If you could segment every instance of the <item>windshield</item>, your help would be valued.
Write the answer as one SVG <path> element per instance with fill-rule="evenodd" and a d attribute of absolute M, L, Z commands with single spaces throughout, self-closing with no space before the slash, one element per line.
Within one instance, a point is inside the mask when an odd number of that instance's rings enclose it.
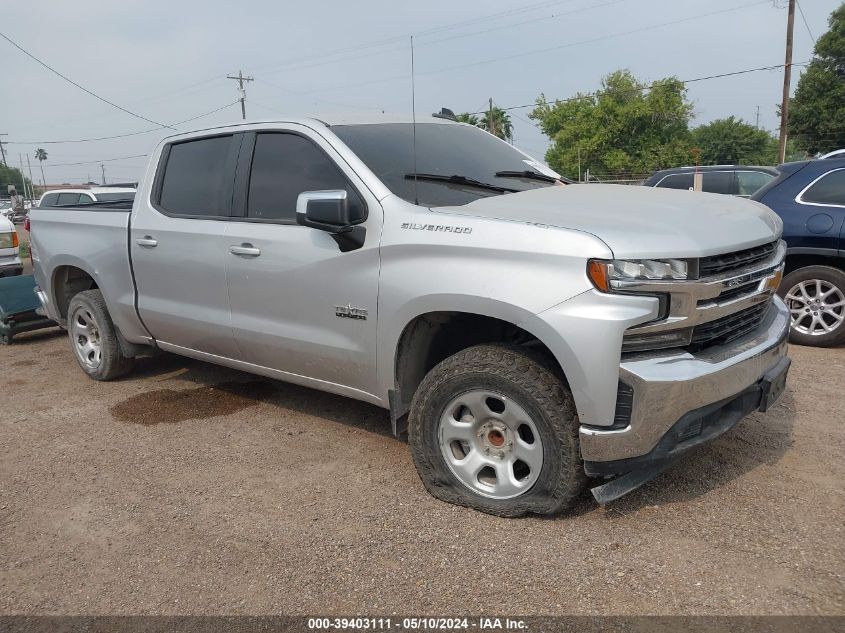
<path fill-rule="evenodd" d="M 409 123 L 350 125 L 332 126 L 332 130 L 380 179 L 394 194 L 410 202 L 415 202 L 413 173 L 418 174 L 417 187 L 419 204 L 427 206 L 454 206 L 463 205 L 483 197 L 502 195 L 497 189 L 523 191 L 555 184 L 512 175 L 504 176 L 500 172 L 531 172 L 541 176 L 537 163 L 503 141 L 477 128 L 467 125 L 456 125 L 433 123 L 419 123 L 416 127 L 416 166 L 413 153 L 413 126 Z M 452 181 L 428 179 L 422 176 L 464 177 Z M 481 187 L 478 183 L 495 186 L 491 188 Z M 469 184 L 467 180 L 474 180 L 477 184 Z"/>
<path fill-rule="evenodd" d="M 111 193 L 95 193 L 97 201 L 104 202 L 126 201 L 130 201 L 134 200 L 135 192 L 115 192 Z"/>

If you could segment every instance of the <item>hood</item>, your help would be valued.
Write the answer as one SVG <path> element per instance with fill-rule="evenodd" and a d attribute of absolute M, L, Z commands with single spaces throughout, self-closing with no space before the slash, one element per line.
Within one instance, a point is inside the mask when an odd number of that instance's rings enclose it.
<path fill-rule="evenodd" d="M 763 205 L 730 195 L 700 193 L 691 191 L 624 185 L 577 184 L 564 186 L 552 186 L 511 194 L 483 198 L 459 207 L 439 207 L 432 210 L 437 212 L 545 225 L 593 234 L 607 244 L 616 258 L 632 258 L 702 257 L 734 251 L 773 241 L 782 233 L 782 223 L 779 217 Z"/>

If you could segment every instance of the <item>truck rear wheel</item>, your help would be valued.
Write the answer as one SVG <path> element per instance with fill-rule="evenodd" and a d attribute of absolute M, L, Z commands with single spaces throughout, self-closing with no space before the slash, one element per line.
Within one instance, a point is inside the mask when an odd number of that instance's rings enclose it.
<path fill-rule="evenodd" d="M 109 314 L 101 292 L 97 290 L 88 290 L 76 294 L 71 300 L 68 311 L 67 328 L 74 356 L 82 369 L 92 379 L 106 381 L 125 375 L 131 370 L 134 364 L 134 358 L 127 357 L 122 353 L 114 325 Z"/>
<path fill-rule="evenodd" d="M 833 346 L 845 342 L 845 272 L 834 267 L 814 265 L 797 269 L 784 277 L 778 292 L 787 304 L 791 317 L 790 342 L 802 345 L 824 347 Z"/>
<path fill-rule="evenodd" d="M 444 360 L 428 373 L 414 396 L 409 417 L 409 439 L 416 468 L 427 490 L 441 500 L 500 516 L 515 517 L 529 513 L 554 514 L 570 508 L 583 490 L 586 482 L 578 440 L 578 420 L 571 394 L 563 382 L 536 353 L 517 346 L 486 344 L 466 349 Z"/>

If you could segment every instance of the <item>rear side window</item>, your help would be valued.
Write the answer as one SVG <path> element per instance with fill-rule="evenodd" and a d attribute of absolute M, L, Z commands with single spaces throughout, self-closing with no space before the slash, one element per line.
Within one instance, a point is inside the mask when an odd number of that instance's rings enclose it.
<path fill-rule="evenodd" d="M 667 176 L 662 180 L 661 180 L 657 186 L 662 188 L 681 189 L 692 189 L 693 185 L 693 173 L 684 173 L 682 174 L 672 174 Z"/>
<path fill-rule="evenodd" d="M 81 195 L 78 193 L 60 193 L 57 200 L 56 205 L 59 206 L 69 206 L 79 204 Z M 83 201 L 87 201 L 87 199 Z"/>
<path fill-rule="evenodd" d="M 704 172 L 703 177 L 702 190 L 706 192 L 722 194 L 731 194 L 735 193 L 734 182 L 734 172 Z"/>
<path fill-rule="evenodd" d="M 840 205 L 845 206 L 845 169 L 839 169 L 827 173 L 818 180 L 808 189 L 803 194 L 800 201 L 806 203 L 811 203 L 827 205 Z"/>
<path fill-rule="evenodd" d="M 223 216 L 228 215 L 232 199 L 224 200 L 224 192 L 231 191 L 231 182 L 234 177 L 229 161 L 233 137 L 229 135 L 188 141 L 171 145 L 164 169 L 159 198 L 159 205 L 167 212 L 179 215 L 204 216 Z"/>
<path fill-rule="evenodd" d="M 754 171 L 738 171 L 736 174 L 738 189 L 738 195 L 743 196 L 751 196 L 775 177 L 771 174 Z"/>
<path fill-rule="evenodd" d="M 60 194 L 55 193 L 51 193 L 45 195 L 39 206 L 48 207 L 57 205 L 58 195 Z"/>
<path fill-rule="evenodd" d="M 265 133 L 257 135 L 254 152 L 248 192 L 247 216 L 251 218 L 272 220 L 295 223 L 297 198 L 301 192 L 334 189 L 346 189 L 349 202 L 353 209 L 353 217 L 362 216 L 363 202 L 333 160 L 307 138 L 295 134 L 279 133 Z M 355 208 L 359 210 L 356 215 Z"/>

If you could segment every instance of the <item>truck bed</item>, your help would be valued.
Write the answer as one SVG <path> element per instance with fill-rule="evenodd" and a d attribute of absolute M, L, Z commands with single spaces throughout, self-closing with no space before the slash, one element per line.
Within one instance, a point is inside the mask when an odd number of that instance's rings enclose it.
<path fill-rule="evenodd" d="M 135 311 L 135 291 L 128 245 L 128 233 L 132 203 L 93 204 L 77 206 L 39 207 L 30 213 L 31 240 L 37 285 L 46 293 L 49 301 L 48 312 L 50 317 L 64 324 L 63 310 L 69 297 L 56 296 L 52 289 L 60 275 L 73 274 L 74 268 L 84 271 L 92 277 L 109 305 L 113 321 L 128 340 L 141 340 L 148 337 Z M 53 271 L 51 280 L 46 278 L 44 270 Z"/>

